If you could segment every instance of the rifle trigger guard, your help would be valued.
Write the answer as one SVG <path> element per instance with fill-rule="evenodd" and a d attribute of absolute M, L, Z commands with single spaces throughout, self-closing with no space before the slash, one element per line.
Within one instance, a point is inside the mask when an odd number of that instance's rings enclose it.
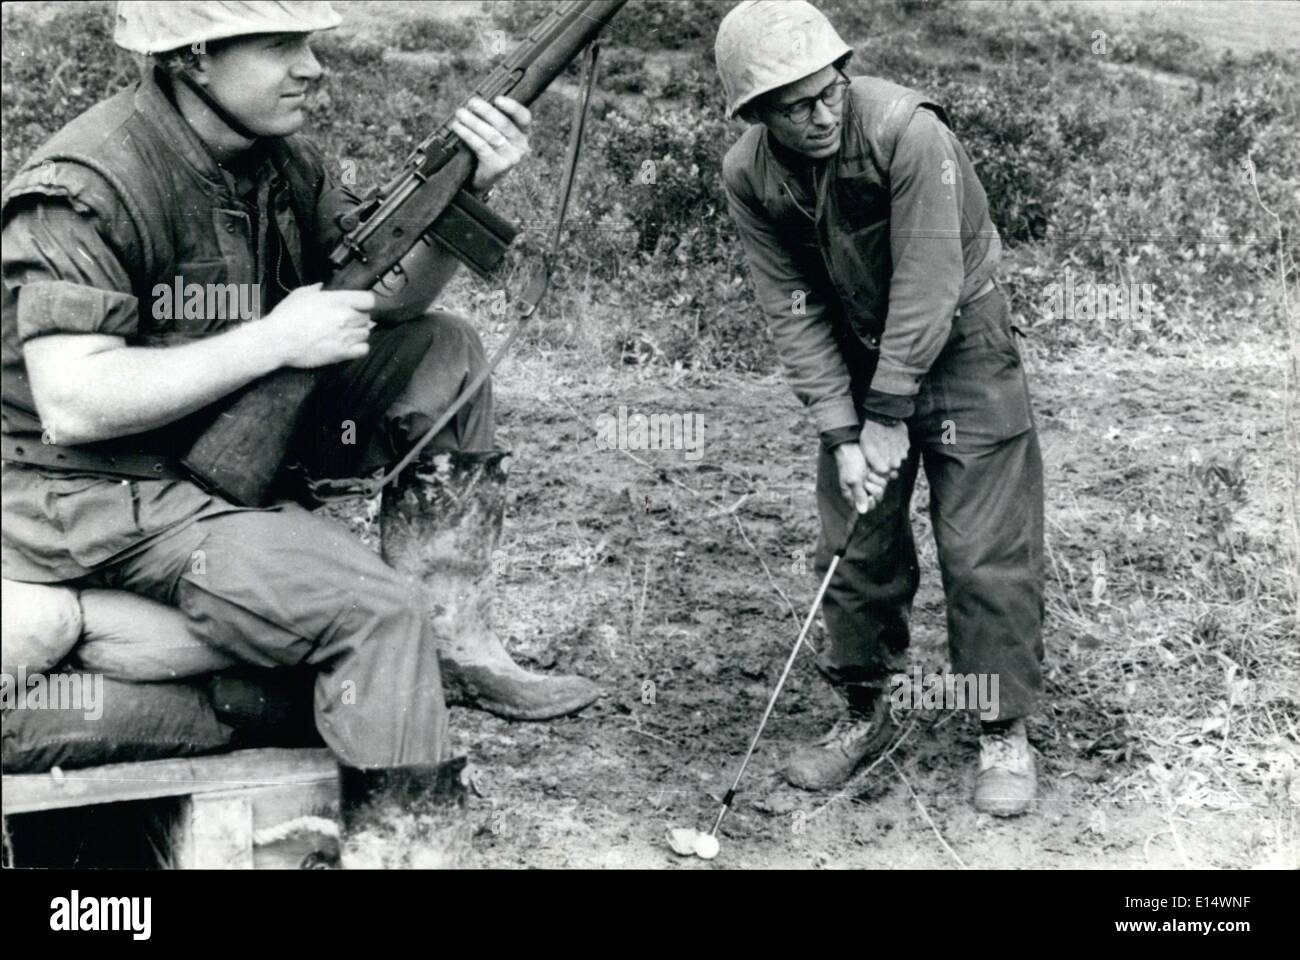
<path fill-rule="evenodd" d="M 409 283 L 408 275 L 399 262 L 380 278 L 377 285 L 382 291 L 382 296 L 397 296 Z M 389 277 L 401 278 L 401 282 L 395 285 L 389 283 Z"/>

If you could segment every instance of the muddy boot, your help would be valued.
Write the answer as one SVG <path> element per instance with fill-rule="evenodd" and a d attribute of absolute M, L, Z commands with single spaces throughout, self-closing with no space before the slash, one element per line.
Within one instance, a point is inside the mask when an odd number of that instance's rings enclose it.
<path fill-rule="evenodd" d="M 340 865 L 345 869 L 452 869 L 460 866 L 469 848 L 472 830 L 465 812 L 467 790 L 463 778 L 467 760 L 463 757 L 438 764 L 371 769 L 340 767 L 340 809 L 343 828 L 340 838 Z"/>
<path fill-rule="evenodd" d="M 1028 741 L 1024 721 L 1017 720 L 1004 723 L 983 725 L 980 738 L 980 766 L 974 796 L 974 806 L 981 812 L 1001 817 L 1008 817 L 1022 814 L 1029 809 L 1036 795 L 1036 777 L 1034 757 Z"/>
<path fill-rule="evenodd" d="M 846 782 L 862 763 L 879 755 L 889 744 L 897 730 L 890 715 L 888 700 L 878 688 L 854 685 L 845 687 L 849 702 L 849 714 L 839 719 L 827 734 L 814 743 L 795 752 L 788 763 L 785 774 L 791 785 L 810 790 L 822 790 L 836 787 Z"/>
<path fill-rule="evenodd" d="M 442 676 L 447 702 L 482 709 L 507 719 L 544 720 L 577 712 L 596 700 L 602 691 L 583 677 L 532 674 L 515 663 L 488 624 L 490 601 L 490 560 L 502 528 L 505 500 L 504 450 L 484 453 L 442 452 L 408 469 L 383 495 L 380 523 L 383 558 L 398 571 L 413 577 L 423 586 L 434 631 L 438 638 Z"/>

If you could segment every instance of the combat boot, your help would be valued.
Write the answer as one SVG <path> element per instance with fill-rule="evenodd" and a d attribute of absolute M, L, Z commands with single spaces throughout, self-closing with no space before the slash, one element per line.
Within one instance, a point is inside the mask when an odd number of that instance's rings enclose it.
<path fill-rule="evenodd" d="M 1028 741 L 1024 721 L 1019 719 L 1005 724 L 987 725 L 982 729 L 980 739 L 980 765 L 974 797 L 974 806 L 981 812 L 1001 817 L 1008 817 L 1022 814 L 1029 809 L 1036 795 L 1036 774 L 1033 753 Z"/>
<path fill-rule="evenodd" d="M 460 867 L 469 848 L 472 830 L 465 811 L 468 791 L 465 782 L 466 758 L 462 757 L 439 764 L 370 769 L 340 766 L 340 810 L 343 829 L 340 838 L 340 865 L 345 869 L 454 869 Z"/>
<path fill-rule="evenodd" d="M 837 721 L 828 733 L 814 743 L 795 752 L 786 766 L 786 778 L 792 785 L 809 790 L 822 790 L 836 787 L 846 782 L 862 763 L 879 755 L 889 744 L 898 730 L 892 719 L 887 699 L 879 688 L 851 685 L 846 687 L 849 698 L 849 713 Z"/>
<path fill-rule="evenodd" d="M 477 708 L 508 719 L 543 720 L 575 713 L 595 701 L 602 693 L 596 685 L 581 677 L 530 673 L 515 663 L 489 624 L 491 558 L 501 532 L 505 505 L 504 450 L 480 453 L 440 452 L 406 470 L 383 495 L 380 521 L 383 558 L 396 569 L 422 584 L 429 614 L 439 644 L 440 664 L 447 702 Z"/>

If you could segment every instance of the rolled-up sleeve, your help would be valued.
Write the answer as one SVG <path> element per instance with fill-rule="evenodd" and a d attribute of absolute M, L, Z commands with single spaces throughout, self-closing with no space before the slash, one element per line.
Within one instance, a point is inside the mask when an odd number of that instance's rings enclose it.
<path fill-rule="evenodd" d="M 91 333 L 130 337 L 139 330 L 139 307 L 128 276 L 116 253 L 94 226 L 91 214 L 78 212 L 66 201 L 49 198 L 27 203 L 7 218 L 2 235 L 2 278 L 8 293 L 15 299 L 17 336 L 20 344 L 42 335 Z"/>
<path fill-rule="evenodd" d="M 962 189 L 959 164 L 951 133 L 932 112 L 918 109 L 900 140 L 890 169 L 891 191 L 891 250 L 893 261 L 887 324 L 880 345 L 880 359 L 872 384 L 872 392 L 912 398 L 919 390 L 920 384 L 947 342 L 964 279 L 961 227 Z"/>
<path fill-rule="evenodd" d="M 729 209 L 744 248 L 759 303 L 770 328 L 779 355 L 796 397 L 811 411 L 823 436 L 841 429 L 860 425 L 852 399 L 849 373 L 833 333 L 831 319 L 822 293 L 813 286 L 783 245 L 772 225 L 749 206 L 730 177 L 724 177 Z"/>

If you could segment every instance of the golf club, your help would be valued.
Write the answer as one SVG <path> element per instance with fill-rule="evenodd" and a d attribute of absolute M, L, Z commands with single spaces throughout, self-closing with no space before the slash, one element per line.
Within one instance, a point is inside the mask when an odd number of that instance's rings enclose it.
<path fill-rule="evenodd" d="M 723 799 L 721 808 L 709 835 L 715 837 L 734 799 L 736 791 L 797 657 L 800 648 L 813 622 L 840 561 L 844 555 L 860 520 L 866 514 L 858 514 L 843 544 L 834 554 L 797 639 L 776 686 L 768 702 L 758 727 L 731 787 Z"/>
<path fill-rule="evenodd" d="M 679 853 L 692 852 L 704 859 L 713 859 L 718 853 L 717 833 L 734 800 L 738 787 L 795 661 L 840 561 L 843 557 L 862 517 L 866 515 L 859 513 L 853 522 L 842 546 L 835 552 L 798 637 L 789 656 L 776 686 L 768 702 L 759 725 L 733 783 L 723 799 L 721 808 L 711 830 L 706 834 L 697 834 L 690 840 L 684 835 L 695 831 L 670 831 L 670 842 L 675 848 L 688 846 L 693 847 L 692 851 L 678 849 Z"/>

